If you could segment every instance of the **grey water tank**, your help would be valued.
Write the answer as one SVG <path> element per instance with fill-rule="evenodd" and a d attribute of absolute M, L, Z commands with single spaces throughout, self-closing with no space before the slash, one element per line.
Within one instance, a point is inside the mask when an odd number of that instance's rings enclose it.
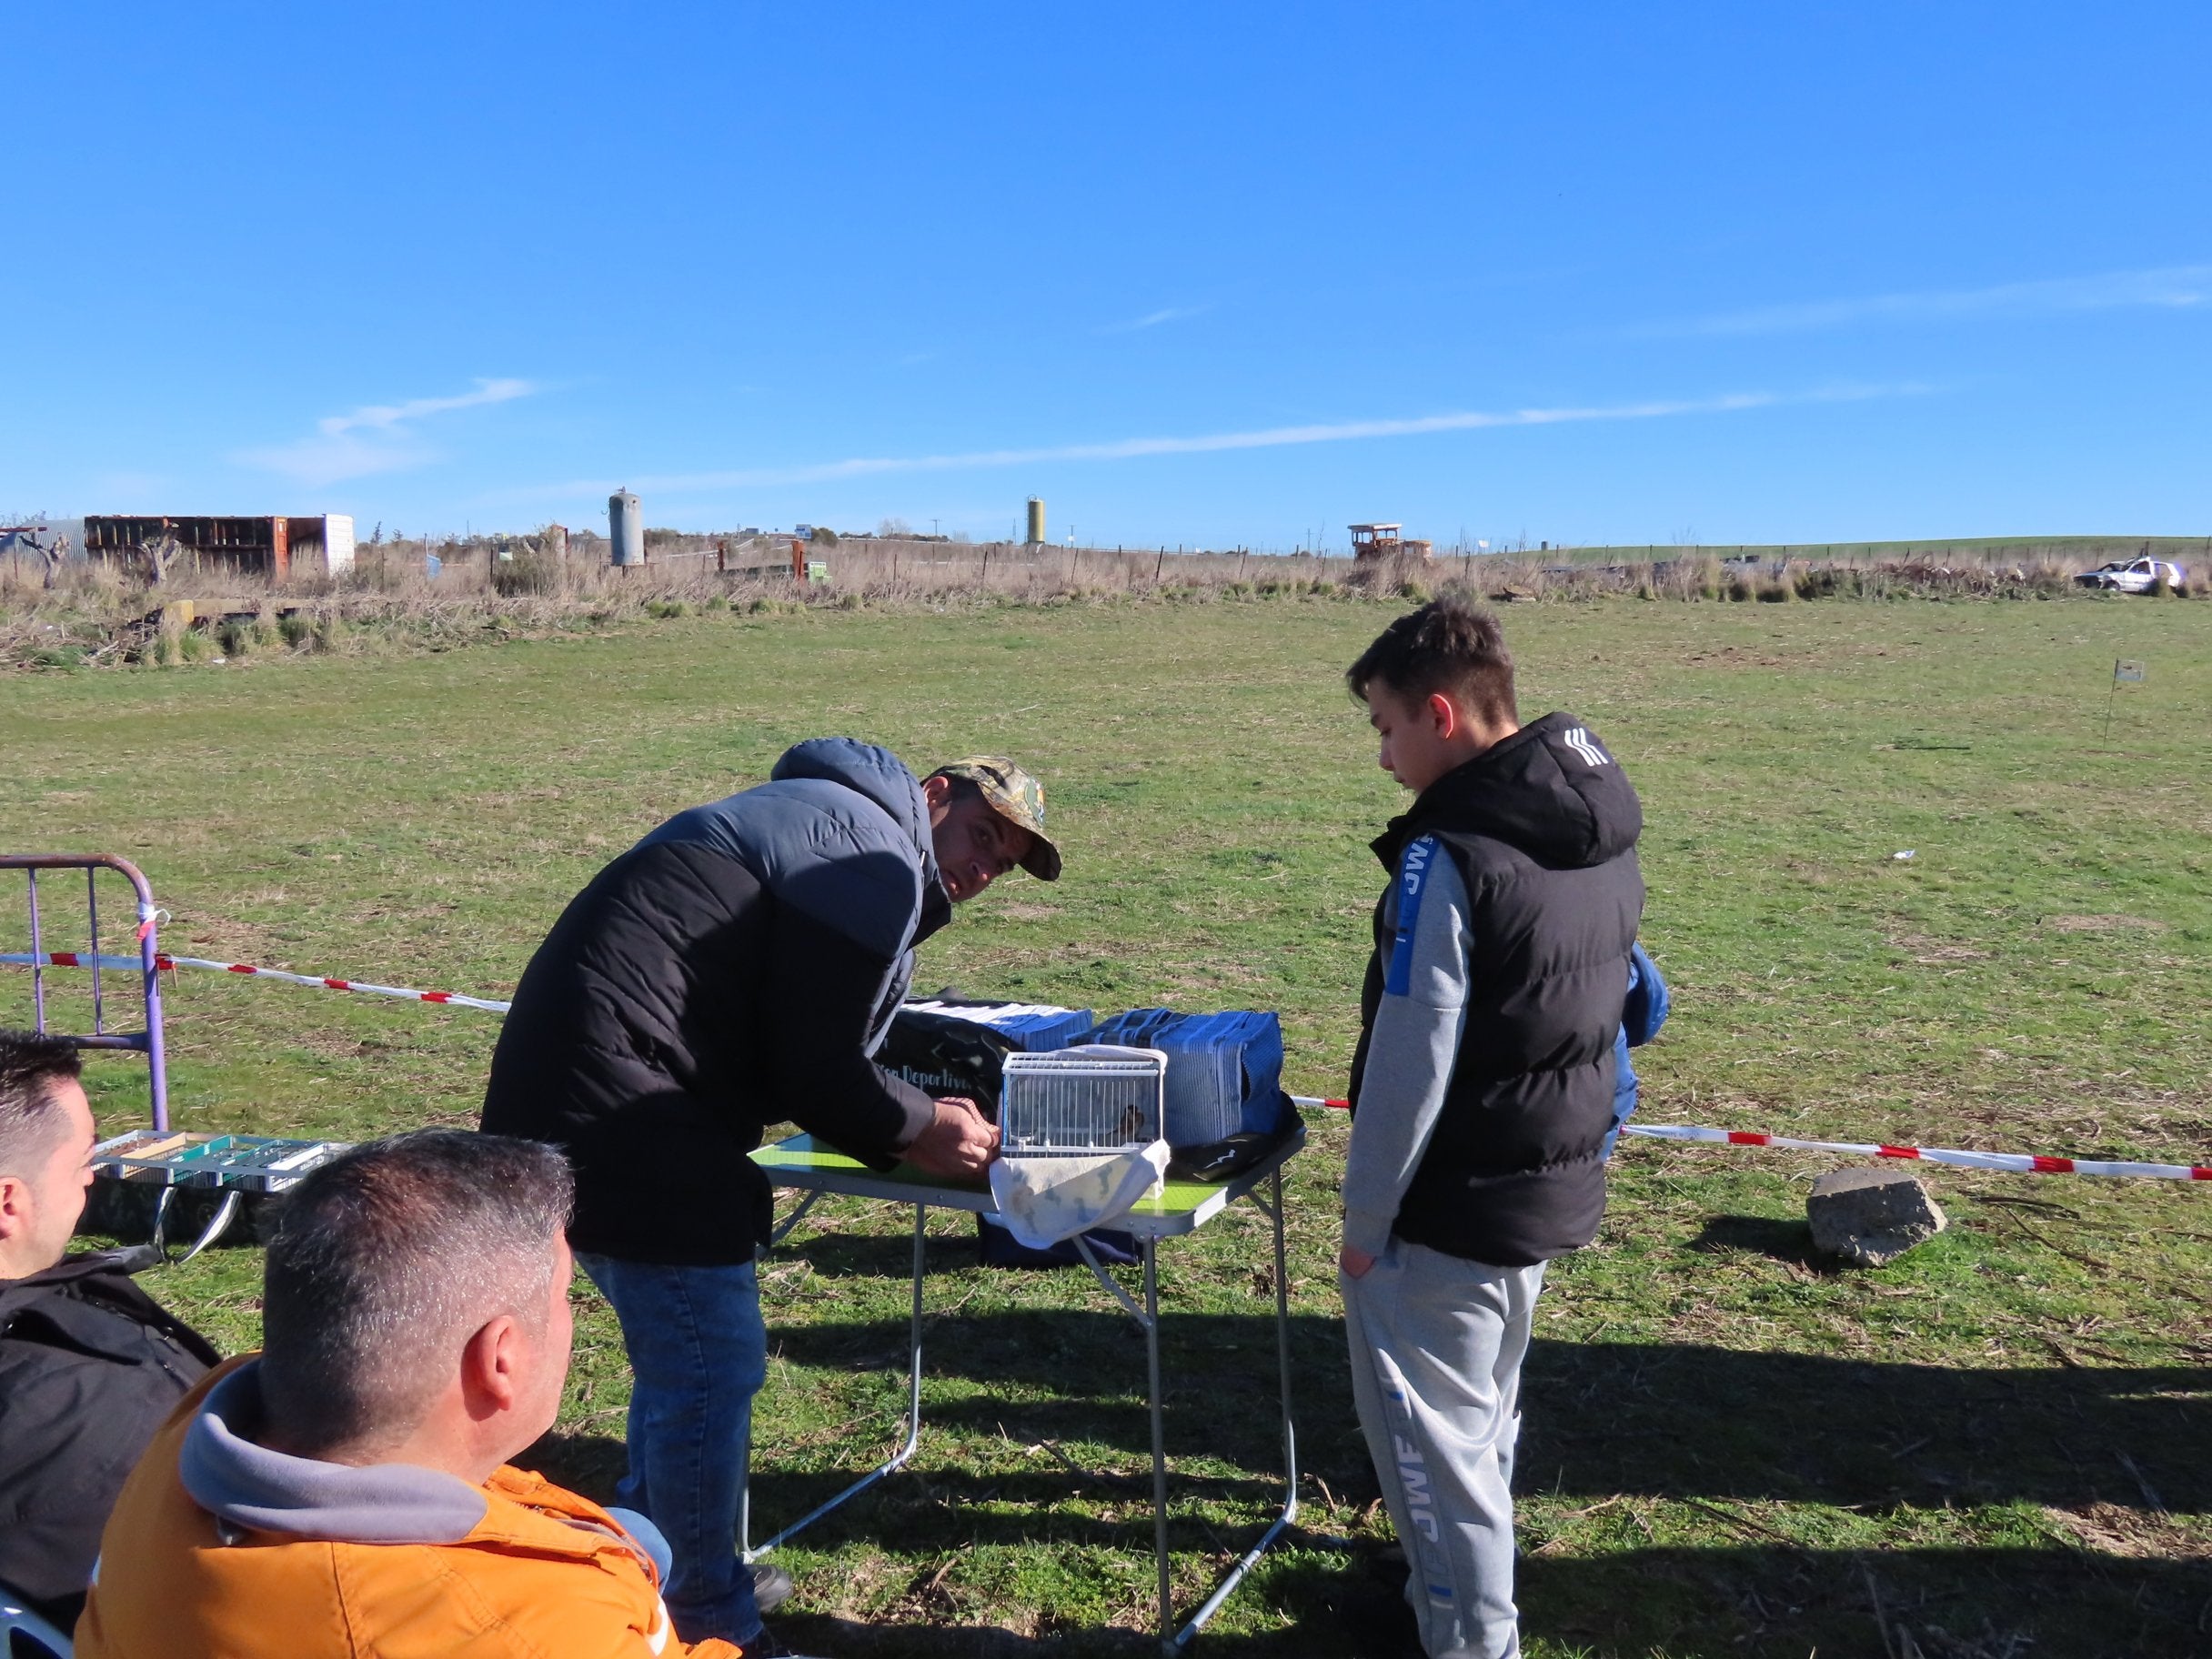
<path fill-rule="evenodd" d="M 611 494 L 608 499 L 610 564 L 618 568 L 646 563 L 643 515 L 639 498 L 628 490 Z"/>

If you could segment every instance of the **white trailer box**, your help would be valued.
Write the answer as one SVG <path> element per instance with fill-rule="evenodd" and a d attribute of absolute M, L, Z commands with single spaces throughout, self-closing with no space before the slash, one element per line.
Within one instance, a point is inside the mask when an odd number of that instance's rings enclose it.
<path fill-rule="evenodd" d="M 354 562 L 356 547 L 355 521 L 351 515 L 330 514 L 324 517 L 325 572 L 335 578 L 351 570 Z"/>

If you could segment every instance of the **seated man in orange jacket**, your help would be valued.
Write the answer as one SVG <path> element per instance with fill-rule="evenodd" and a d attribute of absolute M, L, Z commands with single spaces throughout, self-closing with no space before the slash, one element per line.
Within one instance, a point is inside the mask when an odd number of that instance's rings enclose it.
<path fill-rule="evenodd" d="M 740 1659 L 743 1650 L 719 1640 L 688 1647 L 675 1638 L 659 1592 L 660 1540 L 642 1516 L 619 1515 L 505 1463 L 554 1423 L 570 1355 L 569 1171 L 558 1151 L 532 1141 L 431 1129 L 358 1147 L 314 1171 L 287 1195 L 266 1261 L 264 1352 L 220 1367 L 176 1409 L 126 1483 L 102 1540 L 101 1562 L 75 1641 L 79 1659 L 427 1659 L 430 1655 Z"/>

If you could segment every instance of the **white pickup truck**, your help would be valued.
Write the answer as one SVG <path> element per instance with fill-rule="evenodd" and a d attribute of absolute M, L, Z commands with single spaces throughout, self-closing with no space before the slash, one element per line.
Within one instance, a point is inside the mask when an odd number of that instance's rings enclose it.
<path fill-rule="evenodd" d="M 2187 591 L 2187 571 L 2173 562 L 2147 558 L 2112 561 L 2096 569 L 2078 573 L 2074 579 L 2076 584 L 2087 588 L 2137 594 L 2150 593 L 2163 581 L 2168 590 L 2179 594 Z"/>

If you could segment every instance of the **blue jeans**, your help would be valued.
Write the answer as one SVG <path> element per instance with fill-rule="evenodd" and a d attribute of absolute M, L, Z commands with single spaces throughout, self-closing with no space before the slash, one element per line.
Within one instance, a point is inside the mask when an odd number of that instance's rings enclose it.
<path fill-rule="evenodd" d="M 1614 1124 L 1604 1140 L 1601 1151 L 1601 1163 L 1610 1161 L 1624 1126 L 1638 1105 L 1639 1083 L 1631 1059 L 1627 1031 L 1624 1028 L 1616 1033 L 1615 1053 L 1616 1073 L 1614 1104 Z"/>
<path fill-rule="evenodd" d="M 618 1505 L 608 1508 L 608 1512 L 651 1560 L 664 1585 L 672 1569 L 672 1555 L 666 1538 L 649 1518 L 640 1512 Z"/>
<path fill-rule="evenodd" d="M 635 1376 L 627 1424 L 628 1472 L 618 1489 L 618 1502 L 649 1516 L 668 1540 L 674 1563 L 663 1591 L 677 1633 L 687 1644 L 718 1637 L 739 1644 L 757 1639 L 761 1628 L 750 1570 L 737 1558 L 738 1514 L 747 1476 L 752 1400 L 766 1379 L 766 1338 L 753 1264 L 674 1267 L 579 1253 L 578 1262 L 616 1311 Z"/>

